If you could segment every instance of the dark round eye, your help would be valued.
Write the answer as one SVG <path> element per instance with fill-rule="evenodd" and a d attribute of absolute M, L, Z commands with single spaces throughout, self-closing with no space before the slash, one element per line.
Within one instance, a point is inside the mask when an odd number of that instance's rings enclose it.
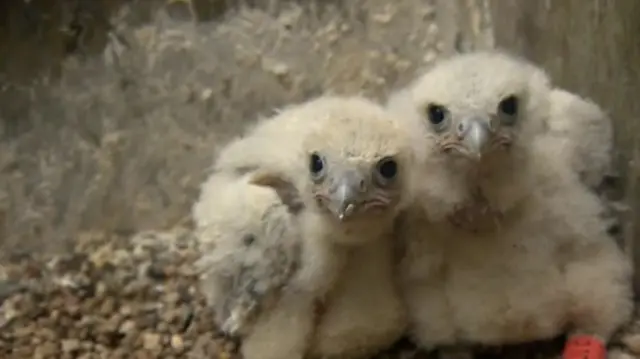
<path fill-rule="evenodd" d="M 511 116 L 517 115 L 518 111 L 518 99 L 516 96 L 512 95 L 503 99 L 499 104 L 499 111 L 504 114 Z"/>
<path fill-rule="evenodd" d="M 309 165 L 309 169 L 312 174 L 317 175 L 321 173 L 323 171 L 324 167 L 324 162 L 322 158 L 316 153 L 312 153 L 310 156 Z"/>
<path fill-rule="evenodd" d="M 434 104 L 430 104 L 427 108 L 427 112 L 429 120 L 432 124 L 437 125 L 438 125 L 444 121 L 446 117 L 446 109 L 442 106 Z"/>
<path fill-rule="evenodd" d="M 398 165 L 396 161 L 391 158 L 385 158 L 378 163 L 377 168 L 378 173 L 381 178 L 387 181 L 395 178 L 397 174 L 398 170 Z"/>

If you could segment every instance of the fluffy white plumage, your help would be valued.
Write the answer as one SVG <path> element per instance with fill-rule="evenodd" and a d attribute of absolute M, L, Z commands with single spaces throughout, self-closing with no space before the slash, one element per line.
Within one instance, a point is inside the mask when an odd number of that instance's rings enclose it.
<path fill-rule="evenodd" d="M 198 227 L 203 256 L 199 264 L 203 274 L 202 284 L 211 304 L 217 311 L 217 323 L 242 339 L 242 353 L 246 359 L 272 359 L 312 357 L 336 357 L 347 358 L 364 356 L 388 346 L 402 334 L 406 324 L 405 311 L 392 279 L 391 229 L 396 214 L 405 204 L 412 154 L 406 135 L 381 107 L 363 98 L 323 97 L 303 104 L 287 107 L 276 116 L 261 122 L 222 151 L 211 176 L 203 186 L 200 200 L 194 205 L 193 214 Z M 254 237 L 247 246 L 247 233 Z"/>
<path fill-rule="evenodd" d="M 612 174 L 613 128 L 611 120 L 597 104 L 564 90 L 555 88 L 550 93 L 551 114 L 549 116 L 549 129 L 551 135 L 564 142 L 568 149 L 571 165 L 586 185 L 593 189 L 598 189 L 605 177 Z"/>
<path fill-rule="evenodd" d="M 545 73 L 530 63 L 499 52 L 481 52 L 462 55 L 441 62 L 408 87 L 390 97 L 388 107 L 413 135 L 413 143 L 421 165 L 416 174 L 420 188 L 415 207 L 404 216 L 399 226 L 405 249 L 400 269 L 403 294 L 409 309 L 411 335 L 421 345 L 428 348 L 469 343 L 498 345 L 550 338 L 566 331 L 596 336 L 605 341 L 630 317 L 632 307 L 629 263 L 606 232 L 606 224 L 602 217 L 603 203 L 580 180 L 573 164 L 583 163 L 580 146 L 568 151 L 566 141 L 549 134 L 550 116 L 559 112 L 570 113 L 574 118 L 571 141 L 578 144 L 591 140 L 581 137 L 589 131 L 578 107 L 587 105 L 560 101 Z M 557 129 L 570 127 L 558 121 L 550 123 Z"/>
<path fill-rule="evenodd" d="M 222 330 L 232 336 L 246 335 L 255 321 L 257 314 L 263 309 L 273 307 L 277 301 L 280 293 L 300 264 L 300 231 L 295 220 L 295 207 L 284 201 L 270 188 L 251 184 L 252 176 L 246 176 L 238 180 L 224 183 L 218 178 L 212 178 L 208 185 L 215 188 L 215 203 L 209 203 L 216 208 L 207 212 L 206 225 L 200 225 L 198 235 L 201 248 L 208 254 L 198 263 L 203 269 L 203 290 L 209 302 L 213 304 L 217 322 Z"/>

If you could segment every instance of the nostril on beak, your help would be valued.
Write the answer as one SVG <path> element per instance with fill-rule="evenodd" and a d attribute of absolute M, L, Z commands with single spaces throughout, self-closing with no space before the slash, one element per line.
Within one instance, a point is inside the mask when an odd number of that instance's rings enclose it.
<path fill-rule="evenodd" d="M 362 193 L 365 189 L 365 182 L 364 180 L 360 180 L 359 185 L 359 189 Z"/>
<path fill-rule="evenodd" d="M 458 135 L 463 136 L 466 129 L 464 123 L 460 123 L 459 125 L 458 123 L 457 129 Z"/>

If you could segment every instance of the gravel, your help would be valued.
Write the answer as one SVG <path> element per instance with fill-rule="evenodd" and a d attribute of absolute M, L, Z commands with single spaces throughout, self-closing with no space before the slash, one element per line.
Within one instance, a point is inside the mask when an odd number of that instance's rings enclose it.
<path fill-rule="evenodd" d="M 69 253 L 61 254 L 4 254 L 0 264 L 0 358 L 66 359 L 173 358 L 220 358 L 231 359 L 237 357 L 235 344 L 225 339 L 212 323 L 212 315 L 197 287 L 197 276 L 192 265 L 198 257 L 198 248 L 189 228 L 181 226 L 169 231 L 148 231 L 129 236 L 100 233 L 82 233 Z M 557 357 L 562 346 L 557 342 L 541 343 L 489 351 L 492 356 L 515 358 L 546 358 Z M 616 340 L 610 354 L 611 359 L 630 359 L 640 354 L 640 319 L 630 325 Z M 388 352 L 380 354 L 377 359 L 413 359 L 429 357 L 403 341 Z"/>
<path fill-rule="evenodd" d="M 0 267 L 0 358 L 114 358 L 230 358 L 234 345 L 225 341 L 211 324 L 211 317 L 196 287 L 196 276 L 190 265 L 198 255 L 193 238 L 185 227 L 169 232 L 144 232 L 130 238 L 97 233 L 87 233 L 82 235 L 71 252 L 64 255 L 43 255 L 39 256 L 15 255 L 3 261 Z"/>

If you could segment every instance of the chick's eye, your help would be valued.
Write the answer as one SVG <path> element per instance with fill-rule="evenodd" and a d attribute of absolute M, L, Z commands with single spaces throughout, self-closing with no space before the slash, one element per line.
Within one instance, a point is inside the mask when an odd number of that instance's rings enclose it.
<path fill-rule="evenodd" d="M 324 167 L 324 162 L 322 158 L 316 153 L 312 153 L 310 157 L 309 165 L 309 169 L 312 174 L 317 175 L 321 173 L 323 171 Z"/>
<path fill-rule="evenodd" d="M 398 165 L 396 161 L 390 158 L 388 158 L 380 161 L 377 167 L 377 171 L 380 177 L 386 181 L 394 179 L 397 175 L 398 169 Z"/>
<path fill-rule="evenodd" d="M 512 95 L 513 96 L 509 96 L 502 100 L 499 104 L 499 110 L 500 112 L 509 116 L 513 116 L 517 114 L 518 112 L 518 99 L 516 96 Z"/>
<path fill-rule="evenodd" d="M 443 106 L 432 104 L 427 107 L 427 114 L 430 122 L 435 125 L 438 125 L 444 121 L 446 116 L 446 110 Z"/>

